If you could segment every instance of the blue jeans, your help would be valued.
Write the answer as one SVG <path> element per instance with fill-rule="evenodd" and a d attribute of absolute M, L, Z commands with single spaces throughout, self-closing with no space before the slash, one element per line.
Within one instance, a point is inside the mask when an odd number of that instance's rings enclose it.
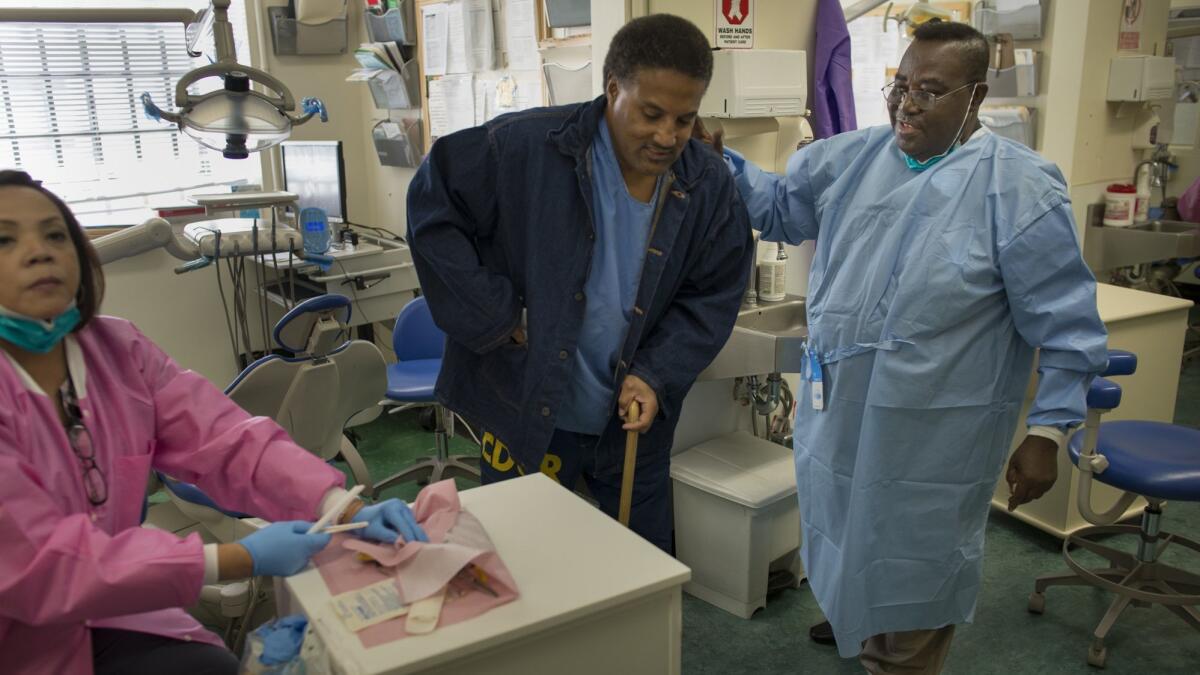
<path fill-rule="evenodd" d="M 569 489 L 575 490 L 582 476 L 589 492 L 608 516 L 616 518 L 618 513 L 622 474 L 595 475 L 596 447 L 600 437 L 556 429 L 541 467 L 541 472 Z M 634 481 L 629 528 L 670 555 L 673 549 L 673 523 L 670 491 L 669 452 L 639 452 Z M 480 467 L 482 484 L 487 484 L 521 476 L 524 472 L 514 459 L 507 445 L 486 431 L 482 437 Z"/>

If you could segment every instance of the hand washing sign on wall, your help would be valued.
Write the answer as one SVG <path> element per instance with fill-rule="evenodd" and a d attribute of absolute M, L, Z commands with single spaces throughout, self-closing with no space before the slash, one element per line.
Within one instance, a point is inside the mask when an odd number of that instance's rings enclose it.
<path fill-rule="evenodd" d="M 716 0 L 716 19 L 715 42 L 716 47 L 721 48 L 748 49 L 753 47 L 754 37 L 754 10 L 755 0 Z"/>
<path fill-rule="evenodd" d="M 1118 39 L 1118 51 L 1138 51 L 1140 47 L 1140 40 L 1144 11 L 1144 0 L 1124 0 Z"/>

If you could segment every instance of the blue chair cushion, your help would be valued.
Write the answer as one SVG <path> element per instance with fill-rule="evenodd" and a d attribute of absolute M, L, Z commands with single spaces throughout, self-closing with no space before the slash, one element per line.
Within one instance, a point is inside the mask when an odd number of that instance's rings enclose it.
<path fill-rule="evenodd" d="M 1105 410 L 1112 410 L 1118 407 L 1121 401 L 1122 395 L 1121 387 L 1115 383 L 1104 378 L 1096 377 L 1091 384 L 1086 399 L 1087 407 L 1092 409 Z"/>
<path fill-rule="evenodd" d="M 442 360 L 438 358 L 403 361 L 390 365 L 387 371 L 388 386 L 386 394 L 387 399 L 398 402 L 431 402 L 435 400 L 434 391 Z"/>
<path fill-rule="evenodd" d="M 425 297 L 420 296 L 406 304 L 397 317 L 393 331 L 393 351 L 399 361 L 442 358 L 446 336 L 436 325 Z"/>
<path fill-rule="evenodd" d="M 1136 371 L 1137 363 L 1137 356 L 1131 352 L 1120 350 L 1108 350 L 1108 360 L 1106 369 L 1102 372 L 1102 376 L 1106 377 L 1131 375 Z"/>
<path fill-rule="evenodd" d="M 1158 499 L 1189 501 L 1200 501 L 1200 430 L 1165 423 L 1144 421 L 1115 421 L 1101 424 L 1097 444 L 1097 452 L 1108 460 L 1109 466 L 1103 473 L 1094 475 L 1097 480 L 1119 489 Z M 1082 431 L 1074 435 L 1069 445 L 1069 455 L 1077 465 L 1085 435 Z"/>
<path fill-rule="evenodd" d="M 338 294 L 327 294 L 311 298 L 295 306 L 278 321 L 273 330 L 273 338 L 278 345 L 287 350 L 294 353 L 303 351 L 315 320 L 311 315 L 328 310 L 338 310 L 338 320 L 348 326 L 352 312 L 352 304 L 348 297 Z M 292 324 L 302 317 L 307 320 Z"/>
<path fill-rule="evenodd" d="M 159 472 L 158 477 L 171 492 L 185 501 L 216 510 L 232 518 L 249 518 L 249 515 L 224 509 L 218 505 L 206 494 L 196 486 L 192 484 L 174 480 Z"/>

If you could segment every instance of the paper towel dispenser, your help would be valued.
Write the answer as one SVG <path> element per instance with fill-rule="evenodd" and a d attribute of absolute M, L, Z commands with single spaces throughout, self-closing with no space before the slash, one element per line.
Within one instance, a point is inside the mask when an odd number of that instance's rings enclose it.
<path fill-rule="evenodd" d="M 1142 55 L 1135 56 L 1118 56 L 1111 59 L 1107 92 L 1107 100 L 1114 102 L 1140 102 L 1171 98 L 1174 94 L 1176 75 L 1176 65 L 1173 57 L 1161 57 Z"/>
<path fill-rule="evenodd" d="M 806 52 L 802 50 L 729 49 L 714 51 L 713 77 L 706 94 L 701 103 L 700 112 L 701 117 L 732 118 L 798 116 L 806 114 L 807 76 Z"/>

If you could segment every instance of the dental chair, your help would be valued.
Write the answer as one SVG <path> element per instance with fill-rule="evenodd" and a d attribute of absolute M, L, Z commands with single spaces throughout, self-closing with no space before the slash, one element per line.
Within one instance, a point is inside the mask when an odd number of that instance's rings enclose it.
<path fill-rule="evenodd" d="M 455 414 L 437 402 L 434 392 L 444 350 L 445 334 L 435 325 L 425 297 L 418 297 L 407 304 L 397 317 L 393 333 L 393 346 L 398 362 L 388 367 L 386 399 L 395 406 L 390 412 L 395 413 L 417 406 L 432 406 L 434 410 L 434 455 L 420 458 L 414 465 L 380 482 L 376 487 L 377 492 L 391 486 L 410 481 L 433 484 L 447 477 L 461 477 L 479 480 L 478 456 L 449 455 L 449 440 L 452 436 Z"/>
<path fill-rule="evenodd" d="M 226 394 L 252 415 L 270 417 L 283 427 L 297 444 L 327 461 L 340 457 L 347 462 L 356 481 L 366 487 L 364 494 L 374 494 L 370 477 L 362 458 L 343 432 L 348 427 L 366 423 L 380 414 L 379 404 L 387 387 L 386 362 L 374 343 L 349 339 L 350 299 L 340 295 L 322 295 L 299 304 L 278 321 L 272 335 L 277 345 L 295 356 L 268 355 L 252 363 L 227 387 Z M 264 523 L 245 514 L 223 509 L 195 486 L 158 474 L 173 504 L 184 514 L 198 522 L 219 544 L 238 540 Z M 247 623 L 236 619 L 252 616 L 256 604 L 265 599 L 265 594 L 255 590 L 253 580 L 207 587 L 202 591 L 201 602 L 230 620 L 225 639 L 234 649 L 244 636 Z M 237 636 L 230 642 L 233 630 L 238 623 Z"/>
<path fill-rule="evenodd" d="M 1159 530 L 1164 501 L 1200 501 L 1200 430 L 1160 422 L 1130 421 L 1099 422 L 1101 415 L 1119 406 L 1122 388 L 1105 377 L 1134 374 L 1137 363 L 1135 354 L 1110 350 L 1107 370 L 1093 382 L 1087 395 L 1088 413 L 1084 428 L 1073 436 L 1068 446 L 1071 459 L 1081 473 L 1078 490 L 1078 509 L 1094 527 L 1086 527 L 1066 537 L 1062 553 L 1071 573 L 1038 577 L 1027 610 L 1040 616 L 1045 608 L 1045 591 L 1052 586 L 1095 586 L 1117 595 L 1094 632 L 1087 659 L 1089 664 L 1103 669 L 1107 659 L 1106 638 L 1120 615 L 1131 605 L 1138 607 L 1161 605 L 1200 632 L 1200 575 L 1161 562 L 1163 552 L 1174 545 L 1200 554 L 1200 543 Z M 1112 508 L 1100 514 L 1092 509 L 1090 491 L 1094 480 L 1125 491 Z M 1131 503 L 1140 495 L 1149 502 L 1143 513 L 1140 525 L 1115 525 Z M 1075 557 L 1080 550 L 1095 554 L 1109 563 L 1104 568 L 1089 569 Z M 1114 538 L 1135 538 L 1137 551 L 1131 554 L 1111 545 Z"/>

